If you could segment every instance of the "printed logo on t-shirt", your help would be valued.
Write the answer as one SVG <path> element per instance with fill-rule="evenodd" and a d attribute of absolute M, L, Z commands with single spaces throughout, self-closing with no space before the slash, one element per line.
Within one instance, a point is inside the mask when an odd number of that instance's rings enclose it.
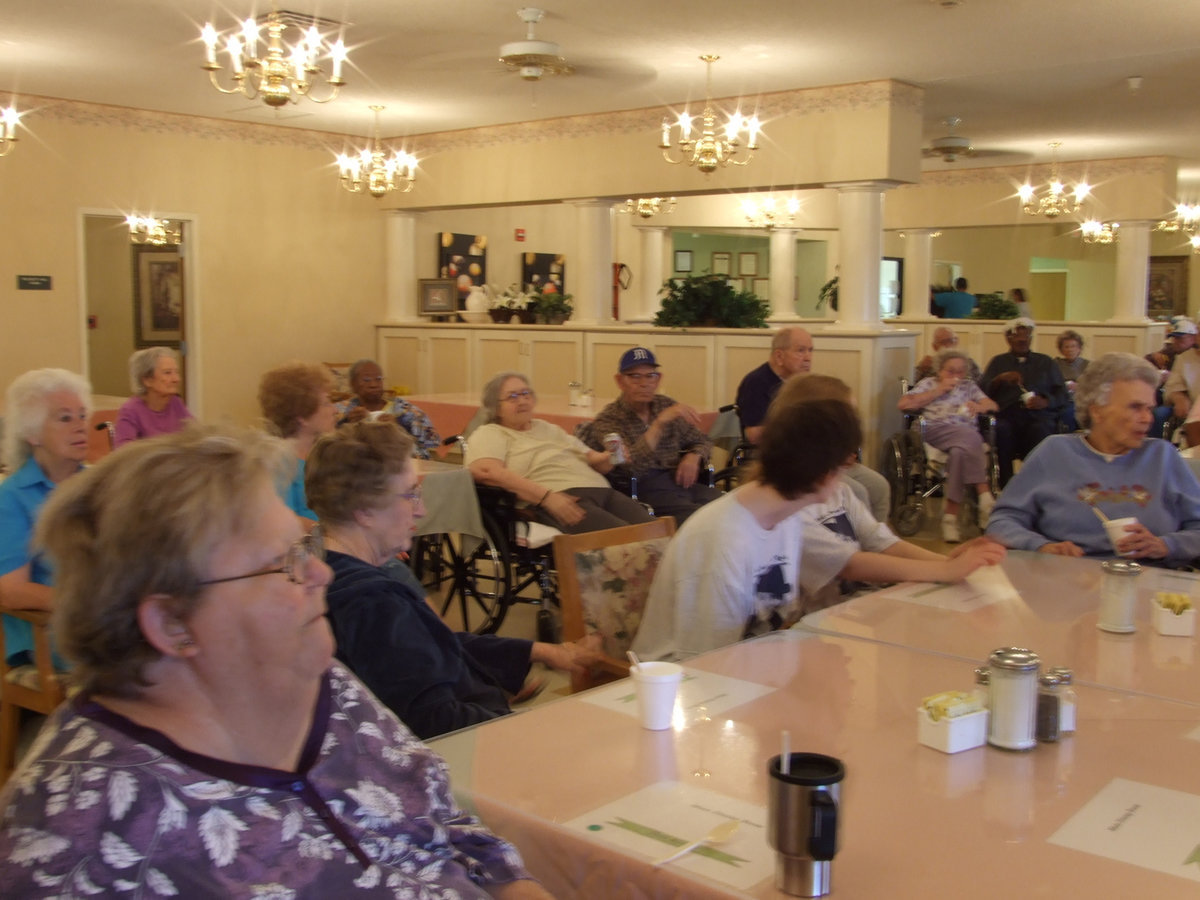
<path fill-rule="evenodd" d="M 857 542 L 857 538 L 845 509 L 840 507 L 836 510 L 832 511 L 824 516 L 819 520 L 820 524 L 830 531 L 838 535 L 848 542 Z"/>
<path fill-rule="evenodd" d="M 1140 485 L 1113 487 L 1103 487 L 1097 483 L 1093 482 L 1080 487 L 1077 493 L 1078 499 L 1089 505 L 1094 506 L 1098 503 L 1134 503 L 1143 508 L 1153 499 L 1151 493 L 1144 487 Z"/>
<path fill-rule="evenodd" d="M 793 588 L 788 582 L 784 566 L 787 559 L 778 553 L 769 563 L 755 573 L 755 610 L 748 619 L 743 637 L 756 635 L 779 629 L 790 622 Z"/>

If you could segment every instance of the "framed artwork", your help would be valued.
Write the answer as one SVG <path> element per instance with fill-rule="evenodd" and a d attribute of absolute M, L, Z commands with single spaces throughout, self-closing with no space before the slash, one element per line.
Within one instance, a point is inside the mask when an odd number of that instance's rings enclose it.
<path fill-rule="evenodd" d="M 1149 262 L 1149 270 L 1147 290 L 1146 315 L 1151 318 L 1166 319 L 1177 314 L 1187 314 L 1189 256 L 1151 256 Z"/>
<path fill-rule="evenodd" d="M 454 280 L 457 295 L 458 309 L 465 309 L 465 301 L 472 287 L 476 285 L 483 286 L 486 282 L 486 255 L 487 239 L 485 235 L 469 235 L 443 232 L 438 235 L 438 265 L 440 278 Z"/>
<path fill-rule="evenodd" d="M 440 316 L 445 315 L 456 315 L 458 309 L 456 280 L 448 277 L 438 279 L 419 279 L 418 304 L 418 313 L 422 315 Z"/>
<path fill-rule="evenodd" d="M 751 289 L 755 295 L 762 299 L 770 300 L 770 278 L 765 278 L 756 277 L 750 280 L 752 284 Z"/>
<path fill-rule="evenodd" d="M 693 253 L 689 250 L 676 250 L 674 253 L 674 270 L 677 272 L 684 272 L 689 273 L 693 271 Z"/>
<path fill-rule="evenodd" d="M 563 254 L 541 253 L 523 253 L 522 258 L 522 280 L 523 288 L 526 292 L 535 291 L 565 294 L 565 258 Z"/>
<path fill-rule="evenodd" d="M 133 246 L 132 266 L 134 333 L 136 347 L 145 347 L 161 345 L 178 348 L 182 339 L 183 321 L 183 261 L 176 250 L 164 250 L 160 246 Z"/>
<path fill-rule="evenodd" d="M 739 252 L 738 257 L 738 275 L 745 277 L 753 277 L 758 275 L 758 256 L 757 252 Z"/>
<path fill-rule="evenodd" d="M 711 255 L 711 273 L 715 275 L 731 275 L 731 254 L 728 252 L 720 252 L 714 251 Z"/>

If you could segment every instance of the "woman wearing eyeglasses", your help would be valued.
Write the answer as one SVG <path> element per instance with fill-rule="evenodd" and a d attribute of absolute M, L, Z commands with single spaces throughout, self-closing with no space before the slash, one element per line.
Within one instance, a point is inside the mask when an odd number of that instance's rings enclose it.
<path fill-rule="evenodd" d="M 333 578 L 327 593 L 328 612 L 337 645 L 337 655 L 417 736 L 428 738 L 510 713 L 510 699 L 521 698 L 532 662 L 542 662 L 568 672 L 592 664 L 598 660 L 597 639 L 579 644 L 549 644 L 496 636 L 454 633 L 430 608 L 419 585 L 384 566 L 410 547 L 423 507 L 413 459 L 414 440 L 391 422 L 361 422 L 347 425 L 317 442 L 307 461 L 306 490 L 309 504 L 319 517 Z"/>
<path fill-rule="evenodd" d="M 609 453 L 593 450 L 552 423 L 533 418 L 537 397 L 525 375 L 507 371 L 492 378 L 483 389 L 482 404 L 488 421 L 469 435 L 465 460 L 476 482 L 505 489 L 532 508 L 539 519 L 568 533 L 581 533 L 649 521 L 649 515 L 641 504 L 613 489 L 604 475 L 614 467 Z"/>
<path fill-rule="evenodd" d="M 36 745 L 0 797 L 0 849 L 7 897 L 69 893 L 141 896 L 230 897 L 234 896 L 393 897 L 399 894 L 527 899 L 549 896 L 524 870 L 514 849 L 455 807 L 442 764 L 343 667 L 333 662 L 333 639 L 324 609 L 330 570 L 323 562 L 319 536 L 304 536 L 299 522 L 275 494 L 274 482 L 290 473 L 293 455 L 280 440 L 244 430 L 211 425 L 134 443 L 58 487 L 46 506 L 36 534 L 56 563 L 55 635 L 82 693 L 50 716 Z"/>

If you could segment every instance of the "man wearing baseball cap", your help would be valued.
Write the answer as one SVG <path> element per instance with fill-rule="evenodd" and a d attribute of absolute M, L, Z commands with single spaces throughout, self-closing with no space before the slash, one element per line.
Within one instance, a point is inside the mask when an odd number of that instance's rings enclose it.
<path fill-rule="evenodd" d="M 654 353 L 645 347 L 633 347 L 621 356 L 615 380 L 621 396 L 598 413 L 591 430 L 593 440 L 601 441 L 606 434 L 617 433 L 625 444 L 628 460 L 609 473 L 610 480 L 619 491 L 628 492 L 630 476 L 638 477 L 638 498 L 651 506 L 658 516 L 675 516 L 678 525 L 702 505 L 720 496 L 720 492 L 698 481 L 700 460 L 711 455 L 712 441 L 699 429 L 700 419 L 696 410 L 658 392 L 662 376 Z"/>
<path fill-rule="evenodd" d="M 1023 459 L 1044 438 L 1055 432 L 1058 419 L 1067 402 L 1067 389 L 1057 365 L 1050 356 L 1030 350 L 1035 323 L 1027 317 L 1018 317 L 1006 323 L 1005 336 L 1010 348 L 1009 352 L 997 355 L 989 362 L 980 380 L 981 389 L 998 404 L 996 439 L 1001 488 L 1012 478 L 1014 459 Z"/>
<path fill-rule="evenodd" d="M 1170 367 L 1170 373 L 1163 387 L 1164 400 L 1173 407 L 1173 414 L 1178 417 L 1185 417 L 1194 402 L 1200 398 L 1200 351 L 1196 347 L 1198 327 L 1190 319 L 1181 316 L 1173 319 L 1168 335 L 1168 341 L 1175 351 Z"/>

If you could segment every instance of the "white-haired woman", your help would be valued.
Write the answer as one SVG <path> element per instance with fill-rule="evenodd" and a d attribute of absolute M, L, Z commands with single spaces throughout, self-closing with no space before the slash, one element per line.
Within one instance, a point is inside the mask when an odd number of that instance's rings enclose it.
<path fill-rule="evenodd" d="M 330 574 L 319 535 L 306 535 L 273 486 L 293 466 L 289 448 L 261 433 L 198 425 L 122 449 L 74 479 L 48 503 L 37 530 L 58 568 L 54 631 L 82 693 L 48 718 L 37 744 L 14 775 L 0 812 L 0 848 L 6 897 L 86 893 L 108 896 L 383 898 L 407 897 L 546 900 L 550 895 L 526 874 L 517 851 L 457 807 L 449 789 L 446 766 L 345 669 L 333 662 L 334 643 L 324 609 Z"/>
<path fill-rule="evenodd" d="M 986 533 L 1011 548 L 1071 556 L 1112 555 L 1113 549 L 1095 509 L 1111 518 L 1136 517 L 1114 549 L 1132 558 L 1172 565 L 1188 564 L 1200 556 L 1200 484 L 1172 445 L 1147 436 L 1152 423 L 1159 372 L 1147 361 L 1128 353 L 1109 353 L 1091 362 L 1078 381 L 1076 391 L 1076 413 L 1084 433 L 1052 436 L 1040 443 L 1000 495 Z"/>
<path fill-rule="evenodd" d="M 39 511 L 56 486 L 80 470 L 88 452 L 88 422 L 91 411 L 91 387 L 85 378 L 66 370 L 49 368 L 29 371 L 17 378 L 7 389 L 4 458 L 10 474 L 0 485 L 0 607 L 7 609 L 50 609 L 52 605 L 52 573 L 44 557 L 32 548 L 32 533 Z M 7 659 L 15 665 L 32 661 L 32 633 L 29 623 L 4 615 L 3 622 Z"/>
<path fill-rule="evenodd" d="M 120 408 L 115 427 L 114 446 L 119 446 L 141 438 L 178 431 L 192 415 L 178 395 L 181 382 L 178 353 L 169 347 L 152 347 L 133 352 L 129 360 L 130 383 L 133 394 Z"/>
<path fill-rule="evenodd" d="M 538 518 L 569 533 L 580 533 L 649 521 L 649 516 L 640 504 L 612 488 L 603 474 L 614 468 L 609 454 L 590 448 L 554 424 L 533 418 L 537 398 L 526 376 L 515 372 L 504 372 L 492 378 L 483 389 L 482 403 L 488 420 L 469 437 L 465 462 L 477 482 L 507 490 L 533 509 Z"/>

